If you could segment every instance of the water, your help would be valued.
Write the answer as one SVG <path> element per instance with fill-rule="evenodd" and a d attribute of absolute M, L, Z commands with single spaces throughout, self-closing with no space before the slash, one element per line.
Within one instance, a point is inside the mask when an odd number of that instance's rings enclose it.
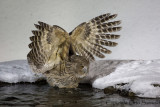
<path fill-rule="evenodd" d="M 11 84 L 0 86 L 0 107 L 47 107 L 76 107 L 91 107 L 89 106 L 98 107 L 106 106 L 113 107 L 159 107 L 160 103 L 160 99 L 150 99 L 132 98 L 124 97 L 120 96 L 117 94 L 110 95 L 104 94 L 103 90 L 93 89 L 92 87 L 85 85 L 80 85 L 80 87 L 76 89 L 60 89 L 51 87 L 47 84 L 32 84 L 25 83 L 21 84 Z"/>

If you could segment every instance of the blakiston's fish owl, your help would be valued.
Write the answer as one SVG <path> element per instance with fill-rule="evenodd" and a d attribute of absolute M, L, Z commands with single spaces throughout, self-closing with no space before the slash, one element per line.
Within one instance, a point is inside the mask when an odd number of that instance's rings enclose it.
<path fill-rule="evenodd" d="M 111 51 L 102 46 L 108 46 L 112 47 L 117 45 L 117 43 L 108 40 L 111 39 L 117 39 L 120 37 L 119 35 L 111 34 L 111 32 L 115 32 L 121 30 L 121 29 L 122 28 L 117 26 L 122 22 L 120 21 L 109 21 L 113 19 L 118 15 L 114 14 L 112 15 L 108 13 L 107 13 L 94 18 L 87 22 L 85 22 L 77 26 L 71 33 L 67 33 L 65 30 L 60 27 L 56 25 L 52 26 L 42 22 L 38 22 L 39 24 L 40 25 L 35 24 L 35 27 L 39 30 L 34 30 L 32 31 L 34 35 L 35 36 L 30 37 L 31 42 L 32 41 L 29 45 L 30 51 L 27 56 L 28 62 L 33 71 L 36 72 L 41 73 L 45 75 L 48 82 L 51 86 L 57 86 L 60 88 L 75 88 L 77 87 L 80 80 L 84 77 L 85 77 L 88 71 L 89 62 L 94 61 L 94 55 L 98 57 L 102 58 L 106 57 L 101 53 L 109 54 L 112 52 Z"/>

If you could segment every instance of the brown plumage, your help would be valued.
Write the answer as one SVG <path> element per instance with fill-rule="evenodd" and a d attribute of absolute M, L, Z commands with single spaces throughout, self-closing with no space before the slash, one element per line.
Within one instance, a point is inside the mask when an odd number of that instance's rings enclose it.
<path fill-rule="evenodd" d="M 106 56 L 101 53 L 109 54 L 112 52 L 111 51 L 102 46 L 107 46 L 112 47 L 118 45 L 116 44 L 118 43 L 107 40 L 108 39 L 117 39 L 121 36 L 110 33 L 115 32 L 121 30 L 121 27 L 117 26 L 122 22 L 120 21 L 109 21 L 117 17 L 117 14 L 111 15 L 107 13 L 94 18 L 87 22 L 85 22 L 76 27 L 71 33 L 67 33 L 65 30 L 60 27 L 56 25 L 51 26 L 47 24 L 42 22 L 37 22 L 40 24 L 35 24 L 35 27 L 39 30 L 35 30 L 31 32 L 35 35 L 30 37 L 31 42 L 32 41 L 29 45 L 29 47 L 31 50 L 27 56 L 28 62 L 34 72 L 42 73 L 45 75 L 48 82 L 51 86 L 57 86 L 61 88 L 74 88 L 78 86 L 78 81 L 79 83 L 80 79 L 86 75 L 87 71 L 84 71 L 84 67 L 85 68 L 89 66 L 89 62 L 94 61 L 94 55 L 98 57 L 103 58 Z M 73 60 L 73 58 L 75 59 L 77 60 Z"/>

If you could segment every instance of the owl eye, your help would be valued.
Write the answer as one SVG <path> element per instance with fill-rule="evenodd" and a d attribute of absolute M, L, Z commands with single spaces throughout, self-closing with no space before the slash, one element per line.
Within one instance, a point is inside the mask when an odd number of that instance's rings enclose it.
<path fill-rule="evenodd" d="M 84 68 L 84 65 L 82 64 L 80 64 L 80 67 Z"/>

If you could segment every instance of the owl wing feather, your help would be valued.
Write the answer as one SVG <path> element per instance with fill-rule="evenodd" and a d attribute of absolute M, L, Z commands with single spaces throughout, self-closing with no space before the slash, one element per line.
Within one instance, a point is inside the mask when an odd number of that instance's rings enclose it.
<path fill-rule="evenodd" d="M 103 58 L 105 57 L 102 53 L 110 54 L 112 52 L 102 46 L 108 46 L 112 47 L 117 45 L 117 43 L 105 39 L 117 39 L 121 36 L 120 35 L 110 34 L 113 32 L 120 31 L 121 29 L 121 27 L 117 26 L 122 22 L 120 21 L 114 21 L 108 22 L 111 20 L 115 18 L 116 18 L 117 14 L 110 15 L 112 14 L 107 13 L 94 18 L 87 22 L 85 22 L 76 27 L 70 34 L 71 38 L 71 45 L 74 52 L 74 53 L 78 53 L 78 54 L 87 58 L 88 60 L 93 61 L 94 59 L 94 55 L 98 57 Z"/>
<path fill-rule="evenodd" d="M 67 32 L 61 28 L 55 25 L 53 26 L 51 26 L 47 24 L 42 22 L 38 22 L 39 24 L 40 25 L 35 24 L 35 27 L 39 30 L 35 30 L 31 32 L 35 35 L 29 38 L 31 39 L 29 40 L 33 41 L 29 44 L 29 48 L 32 50 L 28 53 L 27 57 L 29 65 L 30 65 L 34 72 L 44 73 L 45 72 L 53 68 L 54 68 L 55 65 L 60 63 L 62 59 L 63 60 L 66 60 L 68 57 L 68 53 L 69 45 L 67 42 L 67 38 L 69 38 L 69 36 Z"/>
<path fill-rule="evenodd" d="M 116 27 L 122 22 L 120 21 L 112 21 L 110 22 L 108 21 L 113 19 L 117 16 L 116 14 L 112 15 L 108 13 L 107 13 L 94 18 L 87 22 L 85 22 L 76 27 L 70 34 L 68 37 L 68 33 L 63 29 L 55 25 L 51 26 L 47 24 L 42 22 L 38 22 L 39 24 L 40 25 L 35 24 L 35 27 L 39 30 L 35 30 L 31 32 L 35 35 L 29 38 L 32 42 L 33 43 L 29 44 L 29 48 L 31 48 L 31 50 L 27 56 L 27 57 L 29 64 L 33 70 L 33 71 L 38 72 L 44 73 L 44 72 L 49 70 L 53 68 L 56 64 L 60 64 L 61 61 L 64 60 L 68 59 L 68 53 L 70 47 L 71 49 L 72 48 L 74 53 L 78 53 L 79 55 L 83 56 L 87 59 L 93 61 L 94 59 L 94 55 L 98 56 L 98 57 L 102 58 L 106 57 L 101 53 L 106 53 L 108 54 L 112 52 L 101 45 L 108 46 L 116 46 L 117 44 L 118 43 L 106 40 L 107 39 L 117 39 L 121 36 L 119 35 L 111 34 L 111 32 L 115 32 L 121 30 L 121 27 Z M 71 43 L 71 47 L 70 46 Z"/>

